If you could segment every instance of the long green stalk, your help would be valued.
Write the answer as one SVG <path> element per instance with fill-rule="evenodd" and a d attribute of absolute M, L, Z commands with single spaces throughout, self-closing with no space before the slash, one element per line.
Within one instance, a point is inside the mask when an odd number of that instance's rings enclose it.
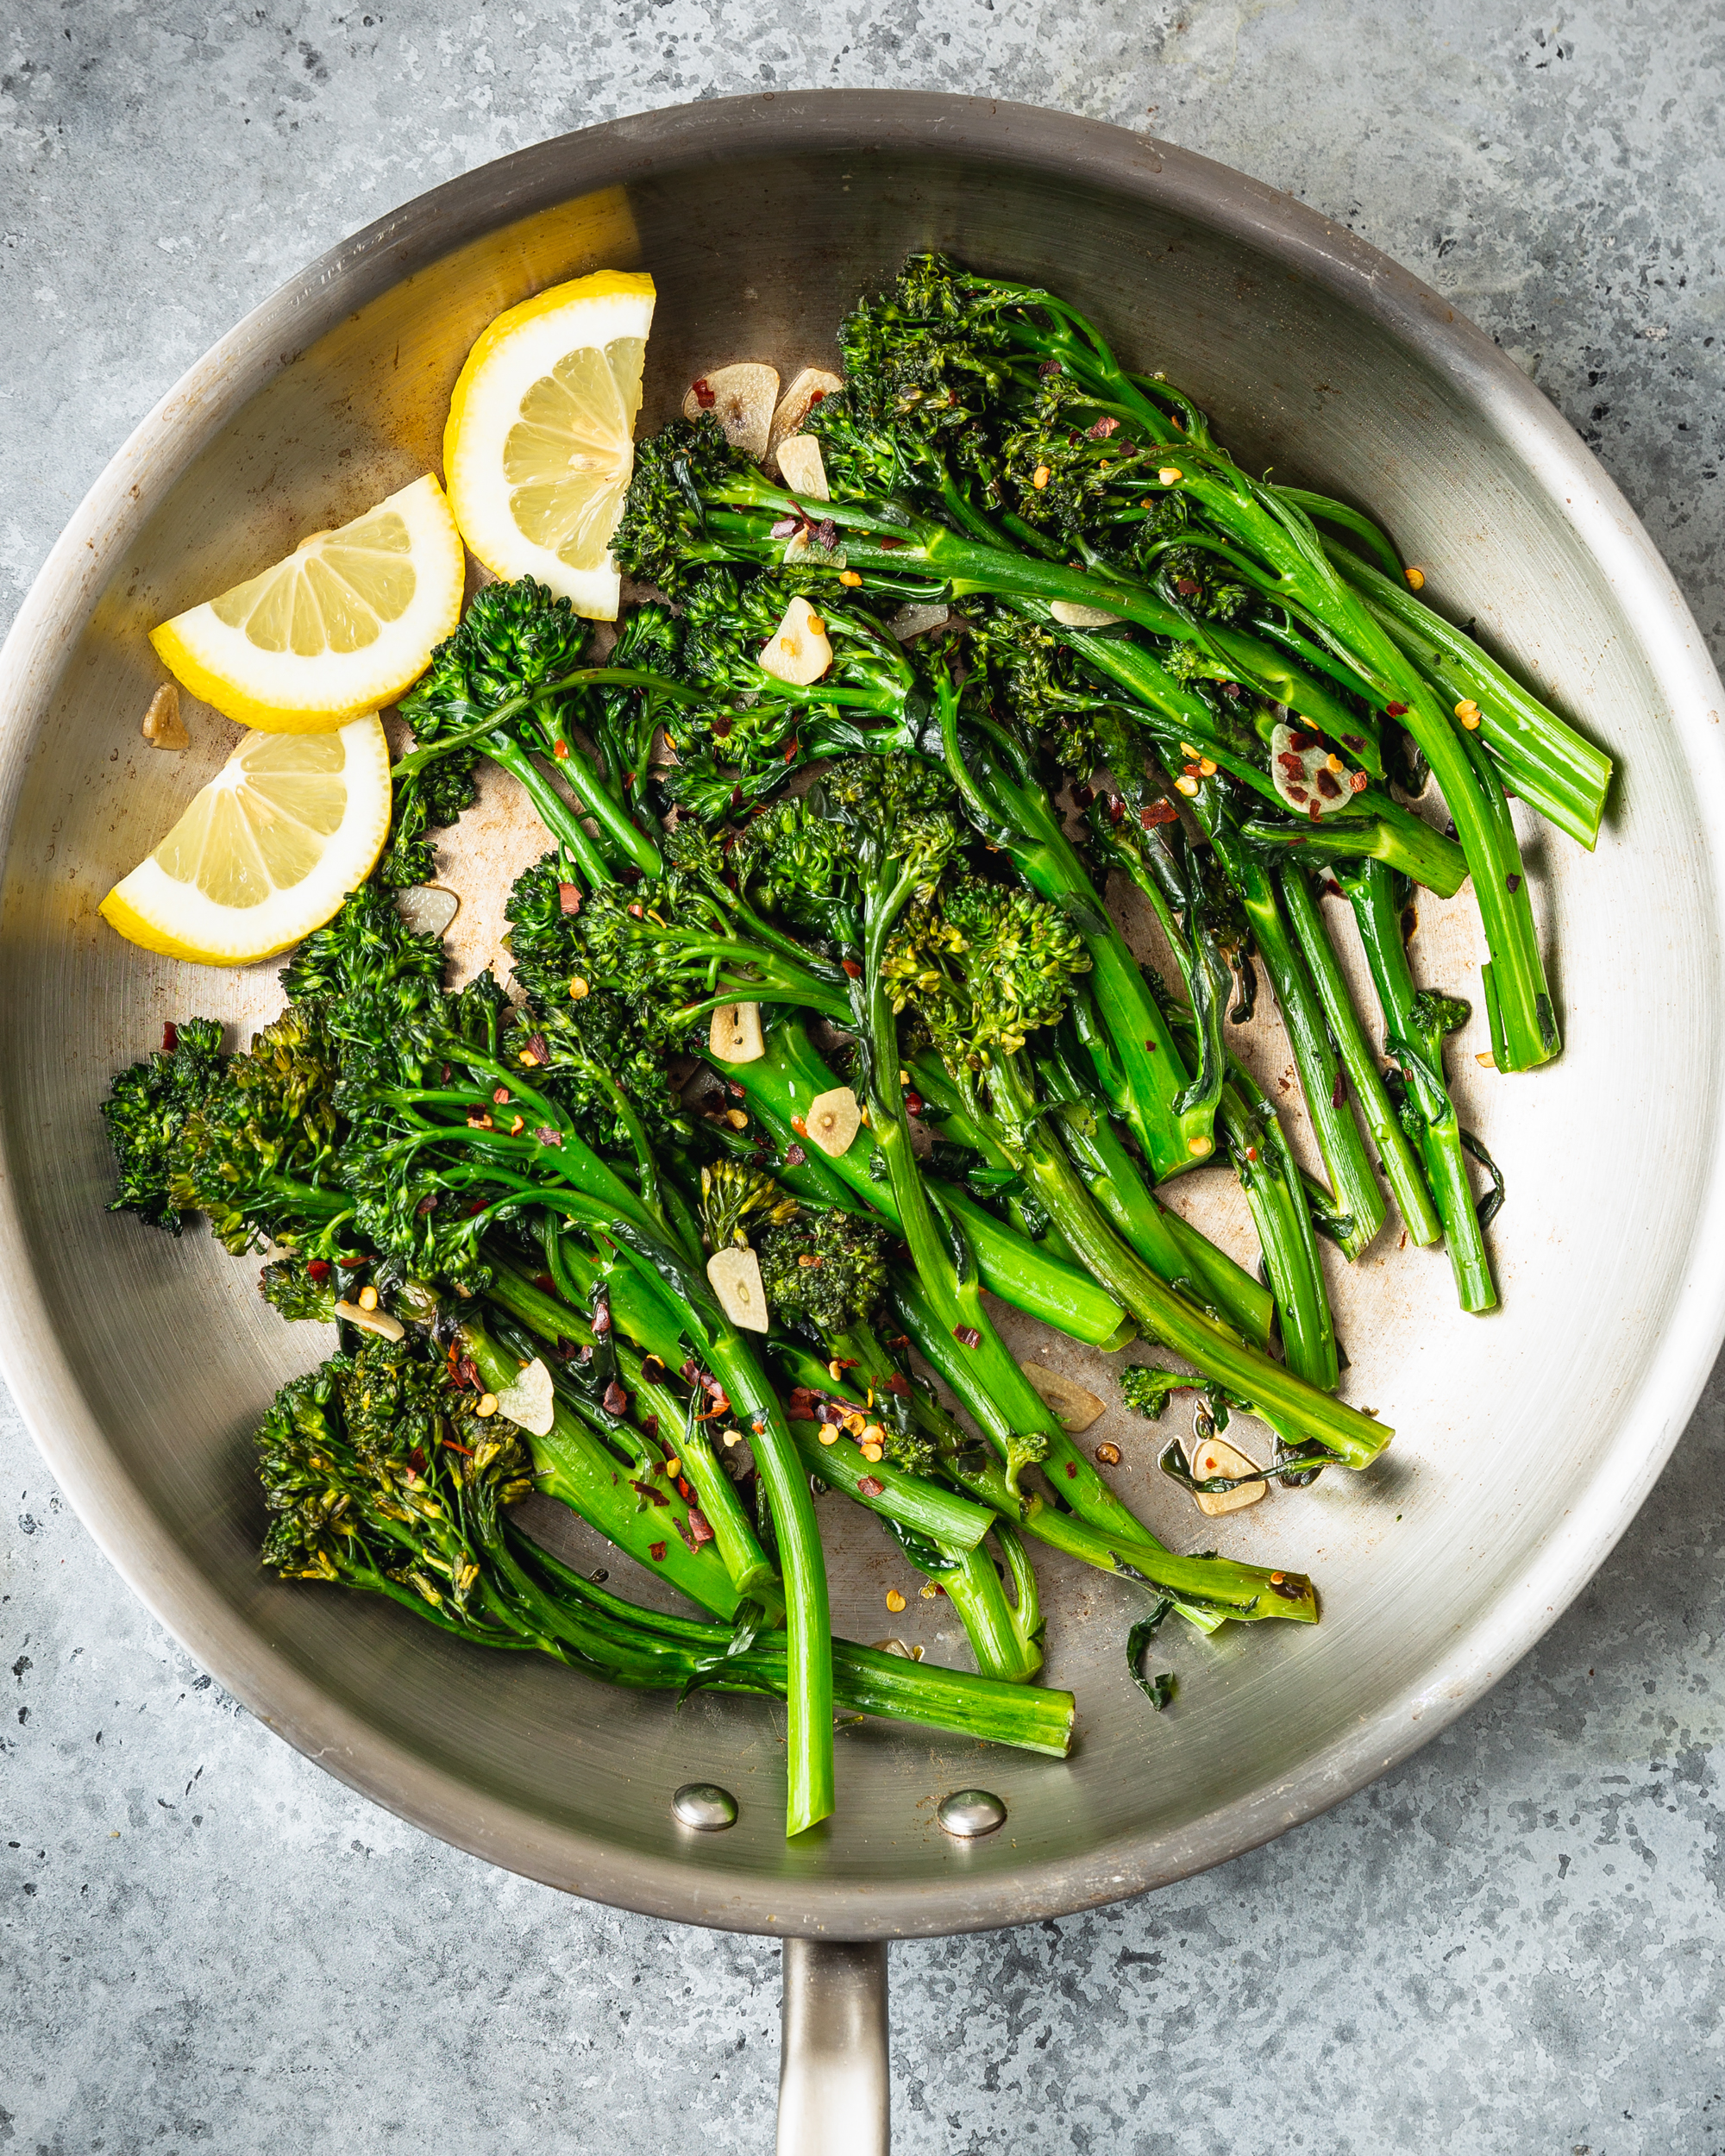
<path fill-rule="evenodd" d="M 1442 1030 L 1423 1016 L 1407 957 L 1392 880 L 1378 863 L 1339 872 L 1340 885 L 1349 897 L 1383 1015 L 1389 1051 L 1401 1060 L 1420 1119 L 1419 1141 L 1441 1219 L 1461 1307 L 1471 1313 L 1492 1308 L 1498 1299 L 1472 1191 L 1458 1117 L 1443 1080 Z"/>
<path fill-rule="evenodd" d="M 1388 1095 L 1377 1060 L 1365 1037 L 1310 883 L 1296 860 L 1283 868 L 1276 881 L 1277 890 L 1309 970 L 1357 1109 L 1377 1148 L 1380 1166 L 1408 1232 L 1417 1246 L 1436 1241 L 1441 1227 L 1420 1164 Z M 1347 1203 L 1349 1195 L 1333 1175 L 1336 1197 Z"/>

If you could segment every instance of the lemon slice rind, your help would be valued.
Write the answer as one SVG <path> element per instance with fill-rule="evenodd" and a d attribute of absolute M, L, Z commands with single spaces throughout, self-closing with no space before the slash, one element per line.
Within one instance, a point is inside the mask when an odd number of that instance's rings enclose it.
<path fill-rule="evenodd" d="M 554 287 L 497 317 L 474 342 L 455 386 L 444 436 L 444 471 L 455 517 L 470 550 L 500 579 L 532 575 L 591 619 L 616 618 L 621 581 L 607 546 L 632 467 L 633 428 L 641 401 L 635 346 L 644 347 L 653 317 L 656 287 L 646 273 L 605 271 Z M 584 464 L 583 479 L 560 486 L 555 440 L 561 427 Z M 544 479 L 536 486 L 520 469 L 536 437 L 543 444 Z M 532 534 L 549 525 L 566 534 L 561 546 L 549 545 Z M 610 383 L 608 369 L 588 362 L 609 353 L 623 378 Z M 561 490 L 574 504 L 561 513 L 553 498 Z"/>
<path fill-rule="evenodd" d="M 98 911 L 116 931 L 135 944 L 168 956 L 207 964 L 245 965 L 288 949 L 329 920 L 372 870 L 387 837 L 391 812 L 390 754 L 381 722 L 373 711 L 292 748 L 280 735 L 251 732 L 152 853 L 107 894 Z M 322 759 L 296 772 L 294 755 Z"/>
<path fill-rule="evenodd" d="M 260 574 L 159 626 L 150 636 L 159 656 L 187 690 L 238 723 L 265 731 L 327 731 L 395 700 L 424 671 L 435 646 L 453 633 L 460 619 L 466 564 L 460 535 L 442 489 L 429 473 L 336 530 L 319 534 Z"/>

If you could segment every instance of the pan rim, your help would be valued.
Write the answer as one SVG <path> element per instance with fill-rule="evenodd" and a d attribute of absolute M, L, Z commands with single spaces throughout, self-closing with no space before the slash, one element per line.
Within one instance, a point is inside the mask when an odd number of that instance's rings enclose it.
<path fill-rule="evenodd" d="M 8 857 L 22 781 L 60 663 L 116 561 L 165 488 L 270 379 L 342 317 L 471 238 L 591 188 L 643 179 L 672 166 L 825 148 L 893 148 L 1048 172 L 1178 210 L 1278 259 L 1364 315 L 1484 405 L 1642 627 L 1641 647 L 1703 799 L 1725 791 L 1724 693 L 1686 603 L 1629 505 L 1561 416 L 1482 331 L 1405 269 L 1302 203 L 1194 153 L 1099 121 L 983 97 L 878 91 L 819 91 L 712 100 L 623 118 L 536 145 L 422 194 L 329 250 L 247 315 L 169 390 L 110 461 L 50 553 L 0 654 L 0 868 Z M 30 1263 L 13 1183 L 0 1149 L 0 1257 L 12 1322 L 0 1338 L 0 1367 L 41 1453 L 105 1555 L 153 1614 L 258 1720 L 348 1785 L 434 1835 L 510 1870 L 605 1903 L 722 1929 L 860 1939 L 928 1936 L 1008 1925 L 1121 1900 L 1239 1855 L 1336 1803 L 1406 1758 L 1484 1695 L 1581 1592 L 1634 1518 L 1683 1432 L 1725 1337 L 1725 1156 L 1714 1131 L 1688 1269 L 1643 1384 L 1593 1475 L 1515 1591 L 1484 1610 L 1422 1677 L 1278 1785 L 1258 1789 L 1170 1835 L 1124 1836 L 1076 1858 L 1020 1861 L 1010 1871 L 876 1888 L 850 1880 L 766 1880 L 651 1856 L 508 1805 L 386 1737 L 292 1665 L 217 1595 L 122 1473 L 60 1347 Z M 1697 833 L 1715 925 L 1725 943 L 1725 881 L 1715 839 Z"/>

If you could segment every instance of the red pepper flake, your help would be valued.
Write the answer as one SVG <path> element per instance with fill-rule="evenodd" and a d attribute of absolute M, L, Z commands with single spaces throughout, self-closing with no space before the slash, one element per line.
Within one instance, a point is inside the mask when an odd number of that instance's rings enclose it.
<path fill-rule="evenodd" d="M 723 740 L 728 738 L 733 729 L 734 721 L 729 713 L 723 713 L 713 722 L 712 731 L 716 738 Z"/>
<path fill-rule="evenodd" d="M 568 758 L 570 752 L 568 743 L 561 739 L 554 742 L 553 751 L 554 760 L 565 761 Z"/>
<path fill-rule="evenodd" d="M 1513 895 L 1519 890 L 1521 880 L 1518 874 L 1510 874 L 1506 878 L 1506 884 L 1509 893 Z"/>
<path fill-rule="evenodd" d="M 804 1164 L 806 1160 L 806 1155 L 803 1148 L 794 1143 L 787 1146 L 784 1156 L 785 1165 L 794 1166 Z"/>
<path fill-rule="evenodd" d="M 1303 775 L 1304 767 L 1302 758 L 1291 751 L 1284 751 L 1278 754 L 1276 760 L 1284 770 L 1296 775 Z"/>
<path fill-rule="evenodd" d="M 628 915 L 637 921 L 644 920 L 644 908 L 639 901 L 630 903 L 626 909 Z"/>
<path fill-rule="evenodd" d="M 785 751 L 783 761 L 787 765 L 794 763 L 800 753 L 800 739 L 794 736 Z"/>
<path fill-rule="evenodd" d="M 1194 597 L 1198 594 L 1201 587 L 1196 581 L 1189 578 L 1182 578 L 1176 580 L 1175 586 L 1176 592 L 1182 597 Z"/>
<path fill-rule="evenodd" d="M 667 1367 L 658 1357 L 650 1354 L 643 1359 L 642 1377 L 643 1382 L 656 1385 L 663 1384 L 668 1376 Z"/>
<path fill-rule="evenodd" d="M 319 1258 L 308 1262 L 307 1271 L 310 1278 L 316 1282 L 322 1282 L 329 1277 L 333 1269 L 329 1262 Z"/>
<path fill-rule="evenodd" d="M 601 1404 L 605 1413 L 615 1417 L 621 1417 L 627 1408 L 629 1395 L 621 1383 L 613 1378 L 607 1386 Z"/>
<path fill-rule="evenodd" d="M 692 1502 L 693 1495 L 691 1485 L 686 1478 L 681 1476 L 676 1478 L 675 1486 L 679 1495 L 686 1504 Z"/>
<path fill-rule="evenodd" d="M 646 1501 L 656 1507 L 665 1507 L 670 1502 L 667 1494 L 656 1489 L 649 1482 L 631 1476 L 629 1481 L 630 1486 Z"/>
<path fill-rule="evenodd" d="M 733 812 L 740 811 L 744 804 L 744 796 L 741 788 L 733 788 L 731 803 Z"/>
<path fill-rule="evenodd" d="M 875 543 L 883 550 L 896 550 L 900 548 L 906 542 L 897 538 L 887 536 L 881 536 L 876 539 Z"/>
<path fill-rule="evenodd" d="M 1407 715 L 1408 707 L 1402 704 L 1391 702 L 1385 705 L 1384 710 L 1387 716 L 1397 718 Z"/>
<path fill-rule="evenodd" d="M 677 1524 L 692 1554 L 715 1539 L 714 1531 L 699 1510 L 691 1506 L 687 1514 L 687 1524 L 680 1520 Z"/>
<path fill-rule="evenodd" d="M 1111 415 L 1105 415 L 1087 430 L 1088 436 L 1093 439 L 1106 440 L 1120 429 L 1120 421 Z"/>
<path fill-rule="evenodd" d="M 925 1103 L 921 1096 L 913 1088 L 905 1093 L 905 1103 L 907 1112 L 912 1118 L 920 1118 L 924 1112 Z"/>
<path fill-rule="evenodd" d="M 1335 776 L 1327 768 L 1320 768 L 1315 774 L 1315 784 L 1319 792 L 1325 799 L 1333 800 L 1341 798 L 1342 789 Z"/>
<path fill-rule="evenodd" d="M 1314 734 L 1300 730 L 1289 730 L 1289 746 L 1297 750 L 1304 751 L 1319 745 L 1317 736 Z"/>
<path fill-rule="evenodd" d="M 1308 812 L 1312 822 L 1316 824 L 1321 821 L 1322 812 L 1320 804 L 1315 800 L 1311 802 Z"/>
<path fill-rule="evenodd" d="M 692 384 L 692 391 L 698 406 L 703 412 L 712 410 L 717 403 L 717 394 L 712 389 L 706 377 L 697 377 Z"/>
<path fill-rule="evenodd" d="M 465 1217 L 468 1219 L 477 1218 L 486 1211 L 488 1202 L 481 1197 L 470 1201 L 465 1210 Z"/>
<path fill-rule="evenodd" d="M 416 1218 L 424 1218 L 436 1209 L 439 1202 L 439 1194 L 432 1193 L 421 1200 L 415 1208 Z"/>
<path fill-rule="evenodd" d="M 556 1293 L 555 1280 L 549 1273 L 542 1271 L 532 1275 L 534 1284 L 548 1294 Z"/>
<path fill-rule="evenodd" d="M 691 1357 L 681 1366 L 680 1374 L 686 1382 L 694 1383 L 699 1376 L 699 1367 Z"/>
<path fill-rule="evenodd" d="M 1140 822 L 1146 830 L 1177 821 L 1177 811 L 1172 803 L 1164 799 L 1159 799 L 1140 810 Z"/>
<path fill-rule="evenodd" d="M 960 1344 L 973 1350 L 981 1346 L 982 1337 L 979 1330 L 968 1325 L 954 1328 L 954 1336 Z"/>
<path fill-rule="evenodd" d="M 472 1451 L 452 1439 L 445 1438 L 441 1441 L 444 1448 L 455 1452 L 465 1457 L 472 1458 Z"/>
<path fill-rule="evenodd" d="M 495 1089 L 492 1097 L 494 1105 L 505 1105 L 511 1099 L 509 1089 L 505 1087 L 499 1087 Z"/>
<path fill-rule="evenodd" d="M 423 1476 L 427 1463 L 426 1457 L 422 1447 L 415 1446 L 408 1456 L 409 1463 L 416 1475 Z"/>
<path fill-rule="evenodd" d="M 1369 783 L 1368 774 L 1363 769 L 1349 774 L 1351 789 L 1355 794 L 1364 792 Z"/>
<path fill-rule="evenodd" d="M 1108 799 L 1108 812 L 1111 822 L 1118 825 L 1124 818 L 1125 808 L 1123 801 L 1117 796 L 1110 796 Z"/>
<path fill-rule="evenodd" d="M 1331 1104 L 1333 1108 L 1340 1108 L 1345 1103 L 1348 1096 L 1347 1079 L 1344 1069 L 1339 1065 L 1336 1071 L 1331 1092 Z"/>
<path fill-rule="evenodd" d="M 1095 798 L 1095 790 L 1086 783 L 1080 781 L 1071 787 L 1071 797 L 1074 805 L 1080 810 L 1087 809 Z"/>
<path fill-rule="evenodd" d="M 1157 1052 L 1157 1045 L 1153 1037 L 1146 1037 L 1144 1043 L 1145 1050 L 1148 1053 L 1153 1053 Z"/>
<path fill-rule="evenodd" d="M 163 1053 L 171 1055 L 177 1051 L 179 1040 L 178 1027 L 174 1022 L 169 1021 L 164 1024 L 161 1048 Z"/>
<path fill-rule="evenodd" d="M 561 1147 L 563 1142 L 561 1131 L 550 1126 L 536 1126 L 533 1135 L 537 1143 L 546 1146 Z"/>
<path fill-rule="evenodd" d="M 798 530 L 800 520 L 797 517 L 786 517 L 775 521 L 769 529 L 769 536 L 775 539 L 788 538 Z"/>
<path fill-rule="evenodd" d="M 608 1297 L 602 1294 L 593 1314 L 592 1327 L 596 1338 L 602 1338 L 608 1337 L 612 1330 L 612 1318 Z"/>
<path fill-rule="evenodd" d="M 1076 1463 L 1068 1462 L 1066 1465 L 1065 1471 L 1068 1477 L 1076 1480 L 1078 1471 Z"/>
<path fill-rule="evenodd" d="M 581 894 L 578 886 L 570 882 L 560 882 L 558 888 L 560 910 L 566 916 L 578 915 L 581 907 Z"/>
<path fill-rule="evenodd" d="M 1061 362 L 1055 359 L 1049 359 L 1039 364 L 1038 370 L 1038 379 L 1045 379 L 1059 373 L 1063 371 Z"/>
<path fill-rule="evenodd" d="M 886 1380 L 883 1389 L 894 1396 L 909 1397 L 912 1394 L 912 1388 L 907 1379 L 900 1373 L 895 1371 Z"/>
<path fill-rule="evenodd" d="M 878 1478 L 871 1475 L 860 1477 L 857 1485 L 858 1495 L 865 1498 L 878 1497 L 883 1494 L 885 1486 Z"/>
<path fill-rule="evenodd" d="M 667 1545 L 663 1541 L 649 1544 L 649 1556 L 656 1562 L 662 1562 L 666 1557 Z"/>
<path fill-rule="evenodd" d="M 1339 736 L 1344 744 L 1357 753 L 1364 753 L 1365 744 L 1362 736 L 1353 734 L 1344 734 Z"/>

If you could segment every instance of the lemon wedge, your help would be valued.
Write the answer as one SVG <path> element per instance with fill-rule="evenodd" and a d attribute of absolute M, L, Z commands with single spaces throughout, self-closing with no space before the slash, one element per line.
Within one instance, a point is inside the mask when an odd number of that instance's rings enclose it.
<path fill-rule="evenodd" d="M 436 479 L 428 474 L 342 527 L 313 535 L 276 566 L 155 629 L 150 638 L 160 656 L 185 688 L 240 724 L 271 731 L 328 730 L 394 700 L 425 670 L 435 645 L 453 633 L 459 620 L 465 580 L 465 556 L 450 507 Z"/>
<path fill-rule="evenodd" d="M 617 617 L 620 578 L 608 549 L 632 473 L 634 423 L 641 405 L 644 353 L 656 293 L 647 274 L 605 271 L 554 287 L 495 318 L 474 345 L 455 386 L 444 436 L 444 470 L 456 521 L 471 551 L 497 576 L 511 580 L 530 574 L 592 619 Z"/>
<path fill-rule="evenodd" d="M 392 800 L 389 749 L 380 721 L 374 711 L 323 733 L 250 733 L 149 856 L 110 892 L 98 910 L 120 935 L 148 950 L 204 964 L 244 964 L 285 950 L 330 918 L 374 866 L 388 834 Z"/>

